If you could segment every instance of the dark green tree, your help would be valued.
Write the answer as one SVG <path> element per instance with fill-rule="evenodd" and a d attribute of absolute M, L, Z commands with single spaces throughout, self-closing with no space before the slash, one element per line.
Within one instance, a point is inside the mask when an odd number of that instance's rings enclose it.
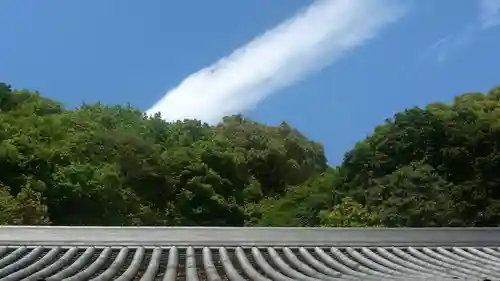
<path fill-rule="evenodd" d="M 500 224 L 500 176 L 498 172 L 500 168 L 500 88 L 495 88 L 486 94 L 474 93 L 457 96 L 452 104 L 434 103 L 423 108 L 413 108 L 397 114 L 383 125 L 375 129 L 374 133 L 347 153 L 340 168 L 343 184 L 339 187 L 345 195 L 351 196 L 379 216 L 385 224 L 393 226 L 496 226 Z"/>

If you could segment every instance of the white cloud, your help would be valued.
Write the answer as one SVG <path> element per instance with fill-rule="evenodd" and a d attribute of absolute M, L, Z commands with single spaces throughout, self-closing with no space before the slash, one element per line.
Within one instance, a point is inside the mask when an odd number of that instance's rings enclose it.
<path fill-rule="evenodd" d="M 478 12 L 475 21 L 471 24 L 465 25 L 467 26 L 454 35 L 448 35 L 442 37 L 427 47 L 422 57 L 428 57 L 431 52 L 435 54 L 438 62 L 442 62 L 453 54 L 456 53 L 474 43 L 477 38 L 482 35 L 481 31 L 485 32 L 489 29 L 500 25 L 500 0 L 478 0 Z"/>
<path fill-rule="evenodd" d="M 190 75 L 175 88 L 170 91 L 147 112 L 151 114 L 161 112 L 163 118 L 169 121 L 194 118 L 210 123 L 217 123 L 223 116 L 240 113 L 251 109 L 273 92 L 290 85 L 323 68 L 353 49 L 378 34 L 380 30 L 403 15 L 405 9 L 399 0 L 321 0 L 315 2 L 299 14 L 272 29 L 213 64 Z"/>
<path fill-rule="evenodd" d="M 452 36 L 447 35 L 449 36 L 444 36 L 440 38 L 439 39 L 428 46 L 420 58 L 420 59 L 424 59 L 428 57 L 430 55 L 434 55 L 436 52 L 438 61 L 443 61 L 446 57 L 447 53 L 445 52 L 444 51 L 443 47 L 448 45 L 453 38 L 452 37 Z"/>
<path fill-rule="evenodd" d="M 460 32 L 454 35 L 450 35 L 444 36 L 439 39 L 427 47 L 422 57 L 427 57 L 432 54 L 434 56 L 435 56 L 438 62 L 443 62 L 449 58 L 454 54 L 466 48 L 473 43 L 477 35 L 477 28 L 473 25 L 469 25 L 464 29 Z"/>
<path fill-rule="evenodd" d="M 494 27 L 500 24 L 500 0 L 479 0 L 479 20 L 482 28 L 485 29 Z"/>

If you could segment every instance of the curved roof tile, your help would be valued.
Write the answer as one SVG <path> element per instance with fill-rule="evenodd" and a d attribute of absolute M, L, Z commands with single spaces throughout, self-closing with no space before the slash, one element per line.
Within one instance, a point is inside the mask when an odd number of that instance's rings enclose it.
<path fill-rule="evenodd" d="M 223 280 L 305 280 L 309 281 L 326 280 L 500 280 L 500 229 L 494 228 L 377 229 L 287 228 L 114 228 L 92 227 L 0 227 L 0 281 L 25 280 L 29 281 L 44 280 L 99 281 L 166 280 L 214 281 Z"/>

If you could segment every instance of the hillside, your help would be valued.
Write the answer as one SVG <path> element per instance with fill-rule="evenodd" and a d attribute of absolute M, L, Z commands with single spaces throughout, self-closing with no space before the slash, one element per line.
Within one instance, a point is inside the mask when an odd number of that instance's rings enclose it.
<path fill-rule="evenodd" d="M 229 116 L 215 127 L 193 120 L 167 123 L 158 116 L 150 117 L 130 106 L 83 105 L 76 109 L 65 109 L 62 104 L 26 90 L 14 90 L 6 84 L 0 84 L 0 224 L 105 225 L 171 225 L 236 226 L 251 225 L 299 226 L 496 226 L 500 224 L 500 108 L 500 87 L 486 94 L 474 93 L 457 96 L 453 104 L 431 104 L 423 108 L 412 108 L 398 114 L 375 129 L 373 133 L 347 153 L 340 167 L 328 167 L 322 145 L 311 141 L 286 123 L 274 127 L 257 123 L 240 116 Z"/>

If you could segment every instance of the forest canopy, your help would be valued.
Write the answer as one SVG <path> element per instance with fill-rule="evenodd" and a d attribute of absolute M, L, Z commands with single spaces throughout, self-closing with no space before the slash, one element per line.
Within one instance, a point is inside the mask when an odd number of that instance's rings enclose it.
<path fill-rule="evenodd" d="M 15 90 L 9 85 L 0 83 L 0 224 L 103 225 L 272 226 L 390 226 L 500 226 L 500 86 L 486 93 L 470 93 L 457 96 L 452 103 L 436 103 L 408 109 L 387 120 L 345 154 L 343 162 L 337 167 L 329 166 L 322 145 L 312 141 L 285 122 L 277 126 L 269 126 L 252 121 L 242 116 L 229 116 L 213 127 L 196 120 L 166 122 L 158 115 L 151 117 L 130 106 L 110 106 L 102 104 L 86 104 L 74 109 L 67 109 L 60 103 L 28 90 Z"/>

